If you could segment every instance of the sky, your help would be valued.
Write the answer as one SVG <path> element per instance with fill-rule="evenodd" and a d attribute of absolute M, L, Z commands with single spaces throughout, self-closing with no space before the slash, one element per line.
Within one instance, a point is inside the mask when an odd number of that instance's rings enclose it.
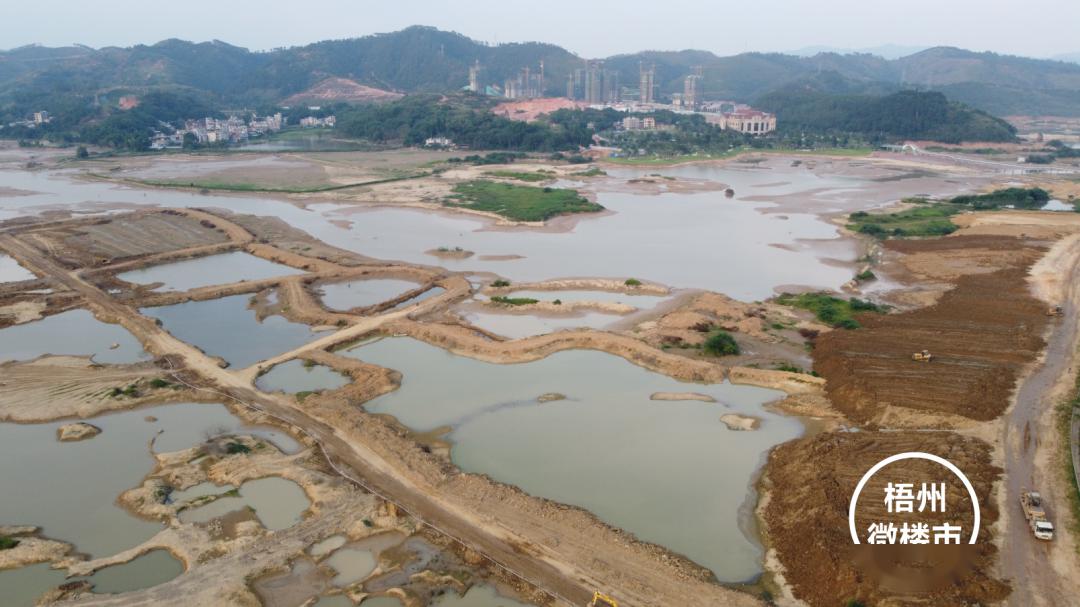
<path fill-rule="evenodd" d="M 557 44 L 588 58 L 646 50 L 704 49 L 724 56 L 749 51 L 787 51 L 814 46 L 854 49 L 890 44 L 914 47 L 945 45 L 1038 57 L 1079 51 L 1080 2 L 1076 0 L 1026 0 L 1021 4 L 1003 0 L 909 0 L 887 3 L 882 0 L 664 0 L 545 0 L 541 2 L 457 0 L 218 0 L 38 0 L 6 3 L 0 23 L 0 49 L 37 43 L 55 47 L 77 43 L 97 47 L 150 43 L 169 38 L 203 41 L 216 39 L 256 50 L 393 31 L 412 25 L 430 25 L 488 42 L 544 41 Z"/>

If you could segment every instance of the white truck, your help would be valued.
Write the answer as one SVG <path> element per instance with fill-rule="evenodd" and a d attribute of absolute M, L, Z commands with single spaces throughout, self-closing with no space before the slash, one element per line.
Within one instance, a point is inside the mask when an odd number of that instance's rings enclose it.
<path fill-rule="evenodd" d="M 1052 523 L 1047 520 L 1045 511 L 1042 505 L 1042 500 L 1039 492 L 1025 492 L 1021 493 L 1020 499 L 1023 512 L 1035 537 L 1041 540 L 1051 540 L 1053 537 L 1054 528 Z"/>

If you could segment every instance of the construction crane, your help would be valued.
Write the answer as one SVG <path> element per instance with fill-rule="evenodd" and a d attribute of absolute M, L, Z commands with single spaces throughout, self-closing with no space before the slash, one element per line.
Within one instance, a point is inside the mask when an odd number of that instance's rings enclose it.
<path fill-rule="evenodd" d="M 595 591 L 591 602 L 585 607 L 618 607 L 618 603 L 613 598 L 598 591 Z"/>

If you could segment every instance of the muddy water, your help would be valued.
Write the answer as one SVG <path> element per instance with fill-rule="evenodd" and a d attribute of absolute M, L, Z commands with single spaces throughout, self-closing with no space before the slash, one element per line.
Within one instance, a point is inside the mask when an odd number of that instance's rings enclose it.
<path fill-rule="evenodd" d="M 613 356 L 593 351 L 563 351 L 540 361 L 524 364 L 500 365 L 473 361 L 408 338 L 378 340 L 342 354 L 403 372 L 402 388 L 365 405 L 371 411 L 391 414 L 419 432 L 450 425 L 453 460 L 465 470 L 484 473 L 537 495 L 587 508 L 606 521 L 683 554 L 714 571 L 724 581 L 745 581 L 760 572 L 761 550 L 747 530 L 752 481 L 769 448 L 801 434 L 800 422 L 764 411 L 762 404 L 783 396 L 779 391 L 727 384 L 701 385 L 684 383 L 653 373 Z M 712 395 L 719 403 L 650 401 L 650 394 L 662 391 L 694 391 Z M 761 418 L 760 430 L 744 432 L 731 431 L 718 419 L 729 412 Z M 565 394 L 568 400 L 539 404 L 535 398 L 550 391 Z"/>
<path fill-rule="evenodd" d="M 351 381 L 349 377 L 323 365 L 311 365 L 299 360 L 292 360 L 274 366 L 269 372 L 259 377 L 256 381 L 256 386 L 261 390 L 270 392 L 277 391 L 292 393 L 311 391 L 333 390 L 342 387 Z"/>
<path fill-rule="evenodd" d="M 245 482 L 239 488 L 239 495 L 235 497 L 222 497 L 204 506 L 183 511 L 180 516 L 181 521 L 193 523 L 205 522 L 231 512 L 245 508 L 251 508 L 265 528 L 271 531 L 286 529 L 299 522 L 301 515 L 310 506 L 310 502 L 302 488 L 294 482 L 280 477 L 266 477 Z"/>
<path fill-rule="evenodd" d="M 552 290 L 548 291 L 514 290 L 507 296 L 512 297 L 530 298 L 545 302 L 550 302 L 557 300 L 564 302 L 597 302 L 625 304 L 640 309 L 649 309 L 668 298 L 668 296 L 663 296 L 601 291 L 577 290 Z M 488 297 L 478 294 L 477 299 L 484 300 Z"/>
<path fill-rule="evenodd" d="M 371 279 L 325 284 L 320 284 L 321 300 L 329 308 L 335 310 L 348 310 L 353 308 L 370 306 L 390 300 L 419 287 L 418 283 L 404 280 L 392 279 Z"/>
<path fill-rule="evenodd" d="M 0 362 L 7 360 L 29 360 L 45 354 L 91 355 L 97 363 L 130 363 L 151 358 L 133 336 L 121 326 L 100 322 L 89 311 L 79 309 L 58 314 L 36 321 L 0 329 Z"/>
<path fill-rule="evenodd" d="M 3 593 L 3 606 L 8 607 L 31 607 L 42 594 L 67 582 L 86 580 L 94 584 L 93 591 L 97 593 L 120 593 L 154 586 L 171 580 L 184 572 L 183 564 L 165 550 L 153 550 L 127 563 L 106 567 L 88 577 L 66 578 L 66 570 L 51 569 L 47 563 L 38 564 L 18 569 L 0 571 L 0 587 Z"/>
<path fill-rule="evenodd" d="M 511 313 L 513 309 L 493 308 L 480 309 L 475 306 L 465 306 L 459 312 L 463 318 L 473 325 L 502 336 L 514 339 L 550 333 L 560 330 L 582 328 L 604 329 L 621 320 L 626 316 L 590 310 L 580 311 L 564 316 L 556 315 Z M 536 299 L 542 302 L 581 302 L 586 301 L 625 304 L 643 310 L 651 309 L 668 297 L 664 296 L 637 295 L 612 292 L 579 290 L 555 291 L 536 291 L 522 290 L 510 292 L 509 297 L 520 297 Z M 485 295 L 477 295 L 476 300 L 483 301 L 488 299 Z"/>
<path fill-rule="evenodd" d="M 4 254 L 0 253 L 0 283 L 7 282 L 13 282 L 36 279 L 36 275 L 21 266 L 12 258 Z"/>
<path fill-rule="evenodd" d="M 0 169 L 0 185 L 37 193 L 0 199 L 0 219 L 61 208 L 108 209 L 120 205 L 215 206 L 238 212 L 276 216 L 328 243 L 379 258 L 431 264 L 424 251 L 440 246 L 460 246 L 479 254 L 466 260 L 439 260 L 438 264 L 456 270 L 490 270 L 519 282 L 571 276 L 635 277 L 677 286 L 716 290 L 744 300 L 768 297 L 776 285 L 793 284 L 835 288 L 850 278 L 851 268 L 833 266 L 822 257 L 850 260 L 856 256 L 852 242 L 838 239 L 836 227 L 810 213 L 874 207 L 915 193 L 950 194 L 975 187 L 974 178 L 964 182 L 922 177 L 885 181 L 859 167 L 867 161 L 816 162 L 830 169 L 822 175 L 807 169 L 807 162 L 792 168 L 790 159 L 776 157 L 759 166 L 701 165 L 655 169 L 609 169 L 620 181 L 653 173 L 709 179 L 734 186 L 737 195 L 729 200 L 722 192 L 645 194 L 599 191 L 597 199 L 615 214 L 583 218 L 571 232 L 556 233 L 533 230 L 489 231 L 487 221 L 457 214 L 431 213 L 416 210 L 320 203 L 303 209 L 275 199 L 239 196 L 206 196 L 178 191 L 140 189 L 104 183 L 72 181 L 75 171 L 27 172 Z M 525 258 L 507 261 L 480 261 L 480 255 L 519 254 Z M 767 213 L 776 202 L 798 209 L 797 213 Z M 336 227 L 330 220 L 345 218 L 353 220 L 351 228 Z M 772 244 L 790 245 L 794 250 L 780 249 Z"/>
<path fill-rule="evenodd" d="M 0 458 L 0 486 L 9 488 L 0 501 L 0 523 L 39 526 L 47 537 L 72 543 L 77 550 L 94 558 L 108 556 L 142 543 L 163 528 L 159 523 L 137 519 L 118 506 L 115 499 L 125 490 L 137 486 L 155 465 L 150 453 L 150 440 L 159 453 L 192 447 L 220 429 L 240 431 L 245 427 L 221 404 L 174 404 L 101 415 L 89 420 L 104 431 L 93 439 L 72 443 L 57 442 L 56 429 L 65 422 L 25 425 L 0 423 L 0 441 L 9 457 Z M 113 589 L 145 587 L 175 577 L 179 563 L 170 555 L 151 554 L 128 565 L 106 568 L 89 579 Z M 0 572 L 0 588 L 4 589 L 4 605 L 31 605 L 35 596 L 65 581 L 63 572 L 52 571 L 45 565 Z M 158 419 L 147 423 L 146 417 Z"/>
<path fill-rule="evenodd" d="M 191 259 L 124 272 L 117 276 L 122 280 L 137 284 L 164 283 L 154 291 L 182 291 L 214 285 L 228 284 L 245 280 L 250 281 L 304 273 L 303 271 L 269 261 L 247 253 L 239 251 Z"/>
<path fill-rule="evenodd" d="M 94 593 L 120 593 L 154 586 L 168 581 L 180 575 L 184 570 L 183 564 L 166 550 L 152 550 L 127 563 L 107 567 L 96 572 L 90 579 L 94 584 Z"/>
<path fill-rule="evenodd" d="M 445 594 L 434 601 L 431 607 L 528 607 L 528 604 L 504 597 L 498 594 L 495 588 L 488 586 L 474 586 L 463 596 L 452 592 Z"/>
<path fill-rule="evenodd" d="M 374 571 L 377 564 L 375 556 L 371 551 L 353 547 L 345 547 L 335 551 L 325 562 L 336 571 L 337 575 L 333 578 L 332 583 L 337 586 L 347 586 L 353 583 L 364 579 Z"/>
<path fill-rule="evenodd" d="M 463 318 L 471 324 L 502 336 L 514 339 L 549 333 L 564 329 L 586 328 L 603 329 L 625 317 L 597 312 L 586 312 L 570 316 L 542 316 L 523 314 L 508 314 L 504 313 L 467 311 L 462 314 Z"/>
<path fill-rule="evenodd" d="M 325 333 L 312 331 L 307 325 L 292 322 L 280 316 L 270 316 L 259 322 L 253 310 L 248 307 L 249 295 L 238 295 L 207 301 L 193 301 L 167 306 L 140 309 L 143 314 L 161 320 L 165 329 L 181 340 L 198 347 L 212 356 L 220 356 L 237 368 L 247 367 L 259 361 L 302 345 Z"/>
<path fill-rule="evenodd" d="M 156 452 L 166 452 L 189 448 L 203 441 L 206 435 L 221 429 L 243 432 L 243 425 L 221 404 L 177 404 L 151 407 L 98 416 L 89 421 L 104 431 L 93 439 L 72 443 L 59 443 L 55 437 L 57 428 L 65 422 L 25 425 L 0 423 L 0 441 L 6 453 L 19 455 L 0 459 L 0 486 L 17 489 L 5 492 L 0 504 L 0 520 L 4 524 L 37 525 L 46 536 L 74 544 L 78 550 L 94 557 L 107 556 L 131 547 L 147 539 L 162 528 L 160 524 L 135 518 L 116 504 L 116 498 L 125 490 L 137 486 L 154 465 L 149 445 L 153 438 Z M 155 422 L 144 421 L 147 416 L 158 418 Z"/>

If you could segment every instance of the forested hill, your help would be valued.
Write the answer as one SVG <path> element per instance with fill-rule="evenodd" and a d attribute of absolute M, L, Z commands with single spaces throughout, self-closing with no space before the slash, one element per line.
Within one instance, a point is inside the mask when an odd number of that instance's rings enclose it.
<path fill-rule="evenodd" d="M 0 117 L 46 106 L 59 97 L 93 96 L 106 102 L 119 93 L 143 93 L 161 87 L 184 88 L 220 105 L 236 107 L 278 102 L 331 76 L 349 79 L 368 86 L 401 92 L 446 92 L 466 85 L 469 65 L 480 60 L 486 81 L 500 83 L 526 66 L 535 70 L 543 60 L 550 95 L 563 94 L 567 75 L 584 65 L 584 59 L 558 46 L 537 42 L 490 46 L 455 33 L 419 26 L 392 33 L 323 42 L 267 52 L 254 52 L 219 41 L 200 43 L 173 40 L 127 48 L 109 47 L 100 49 L 24 47 L 0 53 L 0 111 Z M 834 74 L 832 94 L 891 92 L 904 87 L 943 91 L 953 100 L 964 102 L 994 114 L 1047 114 L 1080 116 L 1080 65 L 936 47 L 894 61 L 867 54 L 822 53 L 811 57 L 764 53 L 720 57 L 705 51 L 643 52 L 606 58 L 606 68 L 618 71 L 623 85 L 636 87 L 638 63 L 644 61 L 656 64 L 656 81 L 664 93 L 681 92 L 683 78 L 697 65 L 703 66 L 707 97 L 747 102 L 783 87 L 825 73 Z"/>
<path fill-rule="evenodd" d="M 860 133 L 873 140 L 883 141 L 897 138 L 933 140 L 949 143 L 968 141 L 1013 141 L 1016 137 L 1016 129 L 1003 120 L 963 104 L 949 101 L 943 93 L 933 92 L 902 91 L 882 96 L 858 95 L 838 95 L 811 90 L 804 87 L 790 87 L 759 98 L 757 103 L 759 107 L 775 113 L 779 122 L 787 129 L 803 129 L 815 132 Z"/>

